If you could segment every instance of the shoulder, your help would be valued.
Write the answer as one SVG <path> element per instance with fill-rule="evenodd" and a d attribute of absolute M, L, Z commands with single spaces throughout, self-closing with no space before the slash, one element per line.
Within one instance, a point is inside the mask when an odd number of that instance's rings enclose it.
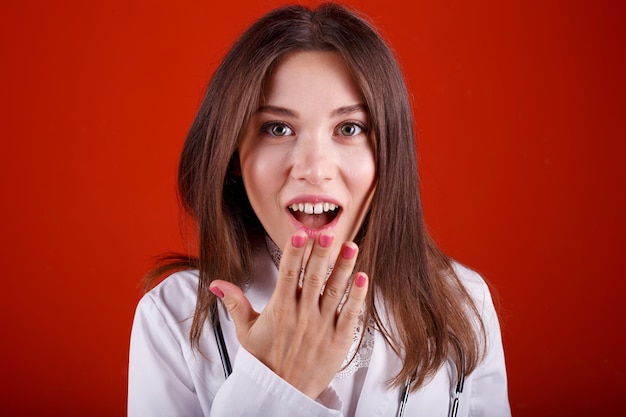
<path fill-rule="evenodd" d="M 455 273 L 461 281 L 466 287 L 469 287 L 468 290 L 475 287 L 478 288 L 482 287 L 486 287 L 486 283 L 480 274 L 472 269 L 456 261 L 452 261 L 452 267 Z"/>
<path fill-rule="evenodd" d="M 479 311 L 483 311 L 486 306 L 490 306 L 492 303 L 489 287 L 488 285 L 480 274 L 466 266 L 453 260 L 452 265 L 453 270 L 460 282 L 471 297 Z"/>
<path fill-rule="evenodd" d="M 190 270 L 175 273 L 169 276 L 142 297 L 137 307 L 137 313 L 142 312 L 148 314 L 161 316 L 166 322 L 179 322 L 188 319 L 193 316 L 196 304 L 198 281 L 198 270 Z"/>
<path fill-rule="evenodd" d="M 499 322 L 497 310 L 494 304 L 490 288 L 488 284 L 479 273 L 453 260 L 452 266 L 457 278 L 469 295 L 473 303 L 476 312 L 482 321 L 485 330 L 488 335 L 491 333 L 499 333 Z"/>
<path fill-rule="evenodd" d="M 496 345 L 501 347 L 500 325 L 497 311 L 493 301 L 489 286 L 480 274 L 473 270 L 457 262 L 453 262 L 453 269 L 459 280 L 471 298 L 477 313 L 482 321 L 483 328 L 491 345 Z"/>

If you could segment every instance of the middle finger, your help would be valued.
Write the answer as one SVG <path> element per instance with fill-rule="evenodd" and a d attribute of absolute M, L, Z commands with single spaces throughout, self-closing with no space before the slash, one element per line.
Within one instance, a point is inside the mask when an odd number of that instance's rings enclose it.
<path fill-rule="evenodd" d="M 342 245 L 341 251 L 336 261 L 331 275 L 328 279 L 326 284 L 321 302 L 321 310 L 324 315 L 335 318 L 337 311 L 347 294 L 348 285 L 355 265 L 358 252 L 358 246 L 352 242 L 347 242 Z"/>
<path fill-rule="evenodd" d="M 301 297 L 301 304 L 303 308 L 311 308 L 314 306 L 319 310 L 319 304 L 320 294 L 325 283 L 329 268 L 329 259 L 334 237 L 332 234 L 321 233 L 314 242 L 308 261 L 305 266 Z"/>

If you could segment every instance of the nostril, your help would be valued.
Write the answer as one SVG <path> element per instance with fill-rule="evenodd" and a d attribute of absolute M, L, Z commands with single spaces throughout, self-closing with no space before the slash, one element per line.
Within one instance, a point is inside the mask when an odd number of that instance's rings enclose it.
<path fill-rule="evenodd" d="M 332 155 L 331 151 L 320 144 L 311 144 L 307 146 L 303 145 L 298 149 L 294 150 L 292 171 L 291 174 L 293 178 L 300 180 L 306 181 L 312 184 L 318 184 L 331 179 L 337 174 L 337 166 Z"/>

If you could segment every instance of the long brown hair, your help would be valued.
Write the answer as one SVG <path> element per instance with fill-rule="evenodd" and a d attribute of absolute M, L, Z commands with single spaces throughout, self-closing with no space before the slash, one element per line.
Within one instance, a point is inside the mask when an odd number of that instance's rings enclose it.
<path fill-rule="evenodd" d="M 151 273 L 148 280 L 151 284 L 162 274 L 176 269 L 195 268 L 199 270 L 198 296 L 190 336 L 191 343 L 196 349 L 214 296 L 208 289 L 209 281 L 219 278 L 244 286 L 251 271 L 252 254 L 261 244 L 264 232 L 248 201 L 242 182 L 234 167 L 237 157 L 237 142 L 240 134 L 258 105 L 265 78 L 280 59 L 293 52 L 318 50 L 338 52 L 344 59 L 363 94 L 370 112 L 372 144 L 376 160 L 377 184 L 369 212 L 357 235 L 360 252 L 357 268 L 370 274 L 372 285 L 366 303 L 366 321 L 372 319 L 393 350 L 403 359 L 403 367 L 391 384 L 397 386 L 410 377 L 415 378 L 414 390 L 437 371 L 450 355 L 465 374 L 470 373 L 480 361 L 485 340 L 485 331 L 476 307 L 453 270 L 450 259 L 438 249 L 426 232 L 423 220 L 416 156 L 412 113 L 403 76 L 390 49 L 370 24 L 354 12 L 335 4 L 324 4 L 313 10 L 300 6 L 288 6 L 274 10 L 257 21 L 239 38 L 216 71 L 190 130 L 181 155 L 178 178 L 179 196 L 186 211 L 195 221 L 199 246 L 197 257 L 178 256 L 167 258 L 165 264 Z M 449 349 L 456 344 L 463 350 L 465 361 Z"/>

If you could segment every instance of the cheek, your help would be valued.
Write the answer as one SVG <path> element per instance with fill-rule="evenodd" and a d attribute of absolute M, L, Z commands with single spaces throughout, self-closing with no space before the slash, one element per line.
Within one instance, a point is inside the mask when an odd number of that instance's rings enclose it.
<path fill-rule="evenodd" d="M 351 186 L 354 197 L 362 199 L 370 197 L 376 183 L 376 168 L 374 159 L 372 154 L 368 153 L 367 155 L 361 155 L 353 166 L 354 167 L 351 171 Z"/>
<path fill-rule="evenodd" d="M 280 184 L 280 173 L 278 161 L 276 161 L 276 157 L 270 153 L 256 150 L 243 154 L 240 159 L 241 173 L 243 179 L 246 192 L 250 201 L 255 209 L 277 191 Z"/>
<path fill-rule="evenodd" d="M 242 175 L 253 176 L 259 176 L 262 178 L 256 180 L 262 183 L 264 178 L 274 178 L 280 175 L 283 163 L 281 152 L 272 147 L 258 145 L 250 148 L 241 153 L 240 161 L 241 165 Z"/>

